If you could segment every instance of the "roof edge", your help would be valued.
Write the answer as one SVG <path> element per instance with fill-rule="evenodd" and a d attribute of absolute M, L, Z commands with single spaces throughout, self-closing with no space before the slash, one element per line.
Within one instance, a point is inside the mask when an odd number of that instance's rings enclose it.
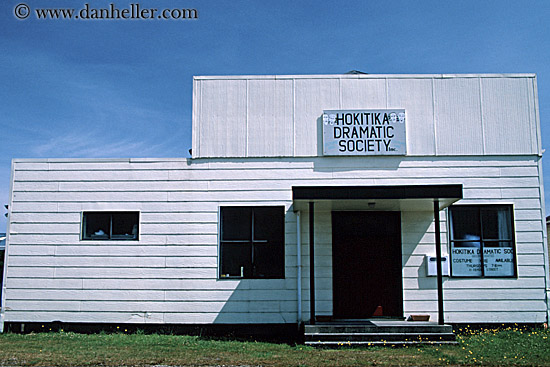
<path fill-rule="evenodd" d="M 536 78 L 536 73 L 482 73 L 478 74 L 474 73 L 466 74 L 330 74 L 278 75 L 205 75 L 193 76 L 193 80 L 247 80 L 256 79 L 260 80 L 295 79 L 384 79 L 388 78 L 401 79 L 439 79 L 462 78 Z"/>

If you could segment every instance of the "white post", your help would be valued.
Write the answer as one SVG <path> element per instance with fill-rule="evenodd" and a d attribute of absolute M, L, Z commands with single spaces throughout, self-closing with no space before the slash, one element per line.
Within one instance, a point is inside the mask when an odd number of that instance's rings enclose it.
<path fill-rule="evenodd" d="M 301 286 L 302 276 L 301 251 L 301 230 L 300 211 L 296 211 L 297 225 L 297 234 L 296 238 L 297 242 L 297 322 L 301 324 L 302 318 L 302 290 Z"/>

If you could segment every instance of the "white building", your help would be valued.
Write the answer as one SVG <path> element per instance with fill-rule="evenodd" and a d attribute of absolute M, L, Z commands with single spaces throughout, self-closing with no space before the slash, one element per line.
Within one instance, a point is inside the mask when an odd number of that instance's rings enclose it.
<path fill-rule="evenodd" d="M 17 159 L 13 161 L 2 314 L 3 323 L 45 323 L 50 322 L 168 324 L 290 324 L 313 321 L 312 312 L 322 319 L 406 318 L 420 313 L 445 323 L 548 323 L 548 264 L 541 164 L 542 150 L 535 74 L 507 75 L 339 75 L 195 77 L 193 93 L 193 140 L 192 159 Z M 436 242 L 440 241 L 444 277 L 428 276 L 428 264 L 436 265 Z"/>

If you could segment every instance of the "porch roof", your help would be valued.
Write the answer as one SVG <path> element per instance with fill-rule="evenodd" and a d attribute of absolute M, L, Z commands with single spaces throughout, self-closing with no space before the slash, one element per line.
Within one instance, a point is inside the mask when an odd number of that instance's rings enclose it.
<path fill-rule="evenodd" d="M 292 186 L 294 210 L 308 210 L 308 202 L 314 202 L 316 210 L 382 210 L 405 211 L 433 211 L 434 201 L 438 200 L 440 210 L 463 198 L 462 184 L 440 184 L 438 185 L 403 185 L 361 186 Z"/>

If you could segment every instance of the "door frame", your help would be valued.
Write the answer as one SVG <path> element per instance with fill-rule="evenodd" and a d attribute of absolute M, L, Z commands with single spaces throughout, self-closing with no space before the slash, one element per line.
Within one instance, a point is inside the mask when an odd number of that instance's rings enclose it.
<path fill-rule="evenodd" d="M 336 235 L 341 235 L 335 230 L 334 223 L 339 220 L 343 223 L 342 219 L 334 219 L 339 213 L 347 213 L 353 215 L 363 216 L 367 222 L 370 216 L 376 215 L 386 218 L 392 218 L 388 222 L 390 227 L 386 228 L 387 233 L 383 234 L 383 230 L 379 230 L 373 236 L 384 235 L 383 241 L 388 241 L 389 246 L 376 253 L 378 255 L 371 264 L 378 265 L 376 273 L 359 276 L 360 266 L 349 271 L 345 274 L 362 281 L 365 276 L 369 278 L 368 282 L 376 282 L 375 279 L 387 279 L 390 288 L 383 286 L 383 290 L 377 290 L 383 294 L 373 295 L 380 304 L 387 307 L 387 316 L 383 310 L 381 316 L 389 318 L 397 318 L 402 319 L 404 314 L 403 295 L 402 227 L 400 211 L 380 211 L 336 210 L 331 212 L 332 240 L 332 288 L 333 318 L 340 318 L 367 319 L 376 315 L 376 310 L 371 314 L 369 307 L 365 307 L 365 311 L 357 312 L 349 311 L 356 307 L 367 306 L 369 301 L 364 299 L 350 306 L 350 309 L 341 312 L 342 306 L 336 303 L 359 297 L 366 297 L 365 292 L 376 288 L 366 284 L 362 292 L 358 291 L 346 298 L 338 298 L 341 293 L 337 289 L 341 281 L 336 273 L 344 268 L 335 266 L 337 253 L 341 248 L 339 242 L 335 247 Z M 389 269 L 392 277 L 388 278 L 387 274 L 382 275 L 380 270 L 386 267 L 388 263 L 383 264 L 383 260 L 389 256 L 392 265 Z M 358 256 L 367 264 L 367 251 L 373 250 L 367 248 Z M 372 234 L 372 228 L 367 226 L 361 234 L 365 234 L 365 239 Z M 360 315 L 351 317 L 344 315 L 349 314 Z M 340 239 L 345 242 L 352 237 Z M 379 248 L 376 243 L 371 246 Z M 348 289 L 358 289 L 356 286 Z M 386 288 L 391 290 L 385 293 Z M 345 294 L 347 288 L 342 290 Z M 340 227 L 338 231 L 344 231 Z"/>

